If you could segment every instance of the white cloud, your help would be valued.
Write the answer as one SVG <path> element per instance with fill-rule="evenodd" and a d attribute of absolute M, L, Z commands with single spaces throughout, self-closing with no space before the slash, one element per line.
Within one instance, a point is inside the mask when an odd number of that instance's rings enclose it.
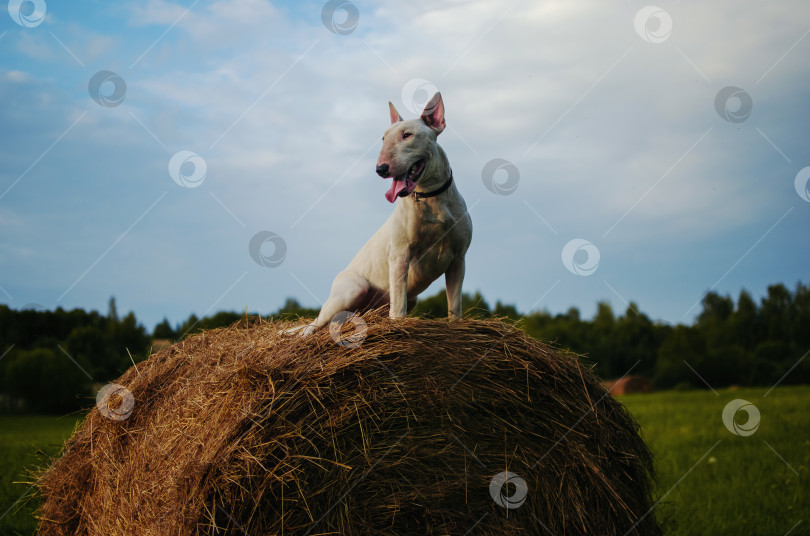
<path fill-rule="evenodd" d="M 6 72 L 6 76 L 10 82 L 27 82 L 30 78 L 28 74 L 21 71 L 14 70 Z"/>

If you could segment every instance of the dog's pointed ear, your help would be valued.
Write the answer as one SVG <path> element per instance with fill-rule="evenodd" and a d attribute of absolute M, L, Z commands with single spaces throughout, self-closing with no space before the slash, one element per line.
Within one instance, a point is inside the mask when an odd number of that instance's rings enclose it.
<path fill-rule="evenodd" d="M 403 121 L 403 119 L 395 108 L 393 104 L 389 101 L 389 110 L 390 114 L 391 124 L 394 124 L 398 122 Z"/>
<path fill-rule="evenodd" d="M 446 125 L 444 116 L 445 110 L 440 92 L 437 92 L 427 104 L 421 116 L 424 123 L 439 134 L 444 130 Z"/>

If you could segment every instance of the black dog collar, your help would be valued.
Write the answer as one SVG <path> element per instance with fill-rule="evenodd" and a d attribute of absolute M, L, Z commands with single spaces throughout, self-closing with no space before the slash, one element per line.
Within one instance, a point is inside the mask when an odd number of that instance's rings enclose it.
<path fill-rule="evenodd" d="M 444 192 L 449 188 L 452 183 L 453 178 L 452 169 L 450 169 L 449 176 L 447 180 L 442 186 L 435 190 L 427 192 L 420 192 L 414 191 L 413 195 L 417 203 L 421 198 L 428 198 L 437 196 Z"/>

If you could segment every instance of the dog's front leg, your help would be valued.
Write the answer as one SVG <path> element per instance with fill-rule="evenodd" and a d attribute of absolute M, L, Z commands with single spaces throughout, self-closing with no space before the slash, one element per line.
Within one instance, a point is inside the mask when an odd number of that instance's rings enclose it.
<path fill-rule="evenodd" d="M 445 274 L 446 291 L 448 303 L 448 318 L 451 320 L 457 320 L 461 318 L 462 314 L 462 284 L 465 272 L 465 261 L 464 257 L 457 257 L 450 265 Z"/>
<path fill-rule="evenodd" d="M 407 291 L 408 271 L 410 260 L 408 254 L 390 254 L 389 259 L 389 297 L 390 303 L 389 316 L 392 318 L 401 318 L 407 316 Z"/>

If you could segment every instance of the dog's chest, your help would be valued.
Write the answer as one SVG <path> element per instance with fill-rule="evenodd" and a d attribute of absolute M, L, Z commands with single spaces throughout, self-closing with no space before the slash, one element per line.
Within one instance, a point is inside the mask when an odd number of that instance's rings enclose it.
<path fill-rule="evenodd" d="M 449 210 L 439 207 L 439 209 L 428 211 L 421 215 L 420 222 L 411 239 L 411 267 L 416 269 L 426 277 L 437 277 L 443 273 L 456 254 L 458 247 L 453 247 L 461 242 L 457 235 L 459 230 L 458 221 Z"/>
<path fill-rule="evenodd" d="M 423 200 L 417 204 L 410 227 L 412 231 L 411 242 L 412 248 L 418 249 L 427 247 L 440 246 L 440 243 L 453 241 L 451 235 L 457 223 L 457 219 L 448 207 L 438 203 L 427 205 Z"/>

